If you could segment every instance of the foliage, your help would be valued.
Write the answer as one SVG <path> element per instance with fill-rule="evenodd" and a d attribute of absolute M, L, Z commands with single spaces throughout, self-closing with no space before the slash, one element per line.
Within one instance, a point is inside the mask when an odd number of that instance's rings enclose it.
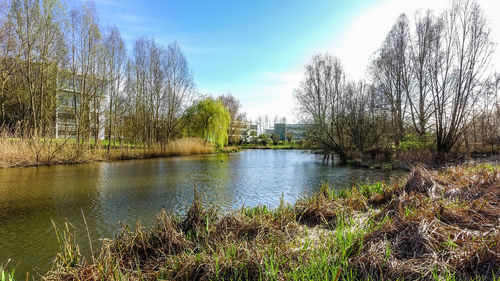
<path fill-rule="evenodd" d="M 433 137 L 429 134 L 423 137 L 419 136 L 415 134 L 409 133 L 410 134 L 406 134 L 405 138 L 401 141 L 400 145 L 400 149 L 405 150 L 415 150 L 430 149 L 435 145 L 431 142 L 425 140 Z"/>
<path fill-rule="evenodd" d="M 276 133 L 272 133 L 270 136 L 271 139 L 273 143 L 273 145 L 277 145 L 280 139 L 279 140 L 279 135 Z"/>
<path fill-rule="evenodd" d="M 230 117 L 227 109 L 223 105 L 221 101 L 208 97 L 197 102 L 187 110 L 184 119 L 184 125 L 188 135 L 198 137 L 222 147 L 228 142 L 228 128 L 230 124 Z"/>
<path fill-rule="evenodd" d="M 268 144 L 270 138 L 269 135 L 264 133 L 265 134 L 260 134 L 258 137 L 260 143 L 265 146 L 266 145 Z"/>

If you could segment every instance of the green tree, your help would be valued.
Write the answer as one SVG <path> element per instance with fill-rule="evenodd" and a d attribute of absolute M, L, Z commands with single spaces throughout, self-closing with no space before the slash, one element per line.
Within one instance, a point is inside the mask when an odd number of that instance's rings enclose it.
<path fill-rule="evenodd" d="M 269 140 L 269 135 L 267 134 L 262 134 L 258 136 L 260 137 L 259 138 L 262 145 L 266 146 L 268 144 Z"/>
<path fill-rule="evenodd" d="M 202 138 L 206 141 L 210 141 L 222 148 L 228 141 L 228 129 L 230 122 L 230 116 L 228 110 L 225 108 L 220 100 L 215 100 L 209 97 L 199 101 L 189 108 L 184 116 L 185 126 L 188 135 Z"/>
<path fill-rule="evenodd" d="M 279 141 L 279 135 L 276 133 L 272 133 L 270 136 L 271 139 L 273 143 L 273 145 L 277 145 Z"/>
<path fill-rule="evenodd" d="M 249 137 L 250 142 L 254 144 L 258 144 L 258 140 L 257 133 L 256 131 L 250 131 L 250 139 Z"/>

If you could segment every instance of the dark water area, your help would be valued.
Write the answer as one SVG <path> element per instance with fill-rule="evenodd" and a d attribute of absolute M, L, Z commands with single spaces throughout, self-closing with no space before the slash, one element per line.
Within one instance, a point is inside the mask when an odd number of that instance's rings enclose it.
<path fill-rule="evenodd" d="M 332 166 L 322 161 L 322 156 L 303 151 L 291 150 L 247 150 L 240 153 L 124 161 L 78 165 L 29 168 L 17 168 L 0 170 L 0 264 L 17 265 L 16 272 L 17 277 L 24 277 L 27 271 L 42 273 L 46 272 L 59 249 L 52 221 L 62 228 L 66 219 L 76 228 L 78 240 L 83 254 L 88 255 L 90 251 L 82 213 L 84 213 L 95 249 L 101 245 L 100 238 L 112 238 L 118 230 L 121 222 L 134 226 L 140 220 L 143 226 L 151 226 L 155 221 L 155 216 L 163 208 L 168 212 L 183 213 L 192 201 L 194 185 L 205 201 L 218 205 L 225 210 L 262 204 L 274 207 L 278 205 L 282 195 L 286 202 L 294 203 L 297 199 L 317 192 L 322 182 L 329 182 L 332 187 L 340 189 L 357 184 L 378 181 L 389 181 L 394 178 L 404 176 L 407 172 Z"/>

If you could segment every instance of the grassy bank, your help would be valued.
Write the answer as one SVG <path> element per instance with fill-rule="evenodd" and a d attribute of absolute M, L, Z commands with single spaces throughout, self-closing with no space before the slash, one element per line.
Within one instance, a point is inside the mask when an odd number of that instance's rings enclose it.
<path fill-rule="evenodd" d="M 292 205 L 281 203 L 275 210 L 264 206 L 246 208 L 222 214 L 212 207 L 204 206 L 198 194 L 187 214 L 181 218 L 162 212 L 155 227 L 146 231 L 138 225 L 136 231 L 125 226 L 113 240 L 104 240 L 100 250 L 94 249 L 93 257 L 86 259 L 80 255 L 71 227 L 67 225 L 58 233 L 61 249 L 50 272 L 43 276 L 44 280 L 315 280 L 394 280 L 398 279 L 413 280 L 497 280 L 500 275 L 500 166 L 451 167 L 438 173 L 430 171 L 416 166 L 406 180 L 389 184 L 377 183 L 335 192 L 324 184 L 315 196 L 303 199 Z"/>
<path fill-rule="evenodd" d="M 202 140 L 195 138 L 189 138 L 179 139 L 164 145 L 157 145 L 150 147 L 136 147 L 128 146 L 121 148 L 111 149 L 109 155 L 106 149 L 102 148 L 91 148 L 83 150 L 78 150 L 74 142 L 49 139 L 42 139 L 38 138 L 26 139 L 0 137 L 0 168 L 52 165 L 63 164 L 75 164 L 102 161 L 107 161 L 161 157 L 207 154 L 216 152 L 214 148 L 211 144 L 204 143 Z"/>

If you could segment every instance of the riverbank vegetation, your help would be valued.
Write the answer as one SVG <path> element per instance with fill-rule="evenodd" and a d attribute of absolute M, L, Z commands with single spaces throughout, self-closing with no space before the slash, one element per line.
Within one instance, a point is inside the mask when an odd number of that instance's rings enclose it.
<path fill-rule="evenodd" d="M 420 11 L 415 14 L 413 23 L 404 13 L 399 17 L 378 50 L 374 53 L 366 81 L 355 81 L 347 79 L 340 59 L 329 54 L 315 55 L 305 69 L 305 77 L 295 92 L 303 124 L 310 124 L 307 137 L 326 154 L 337 154 L 341 161 L 383 158 L 388 162 L 409 160 L 412 165 L 421 161 L 428 163 L 457 159 L 467 154 L 497 154 L 500 148 L 500 74 L 496 73 L 490 63 L 495 48 L 489 23 L 478 3 L 474 1 L 453 1 L 452 6 L 437 16 L 431 11 Z"/>
<path fill-rule="evenodd" d="M 0 281 L 14 281 L 15 279 L 14 272 L 15 274 L 15 269 L 13 269 L 9 271 L 2 265 L 0 265 Z"/>
<path fill-rule="evenodd" d="M 78 146 L 74 141 L 64 140 L 58 140 L 50 138 L 22 138 L 2 137 L 0 140 L 0 168 L 18 167 L 41 166 L 64 164 L 75 164 L 105 161 L 137 159 L 153 158 L 158 157 L 181 156 L 206 154 L 215 153 L 216 150 L 214 146 L 198 138 L 183 138 L 175 140 L 163 145 L 159 144 L 148 146 L 131 145 L 113 149 L 109 152 L 105 149 L 99 148 L 78 150 Z M 224 147 L 220 150 L 226 151 Z"/>
<path fill-rule="evenodd" d="M 356 186 L 346 190 L 334 190 L 324 183 L 319 193 L 290 205 L 283 202 L 274 210 L 266 206 L 246 207 L 227 213 L 220 213 L 215 207 L 203 204 L 200 194 L 195 194 L 195 200 L 185 215 L 181 217 L 163 212 L 159 215 L 157 225 L 146 231 L 139 223 L 134 231 L 126 225 L 113 240 L 105 239 L 100 250 L 94 249 L 93 257 L 83 258 L 74 239 L 74 231 L 69 224 L 57 230 L 62 251 L 56 256 L 53 268 L 41 278 L 47 280 L 303 280 L 402 280 L 497 280 L 500 273 L 499 221 L 500 213 L 500 166 L 453 166 L 439 172 L 430 171 L 421 166 L 415 167 L 410 175 L 404 180 L 391 183 L 378 183 Z"/>

